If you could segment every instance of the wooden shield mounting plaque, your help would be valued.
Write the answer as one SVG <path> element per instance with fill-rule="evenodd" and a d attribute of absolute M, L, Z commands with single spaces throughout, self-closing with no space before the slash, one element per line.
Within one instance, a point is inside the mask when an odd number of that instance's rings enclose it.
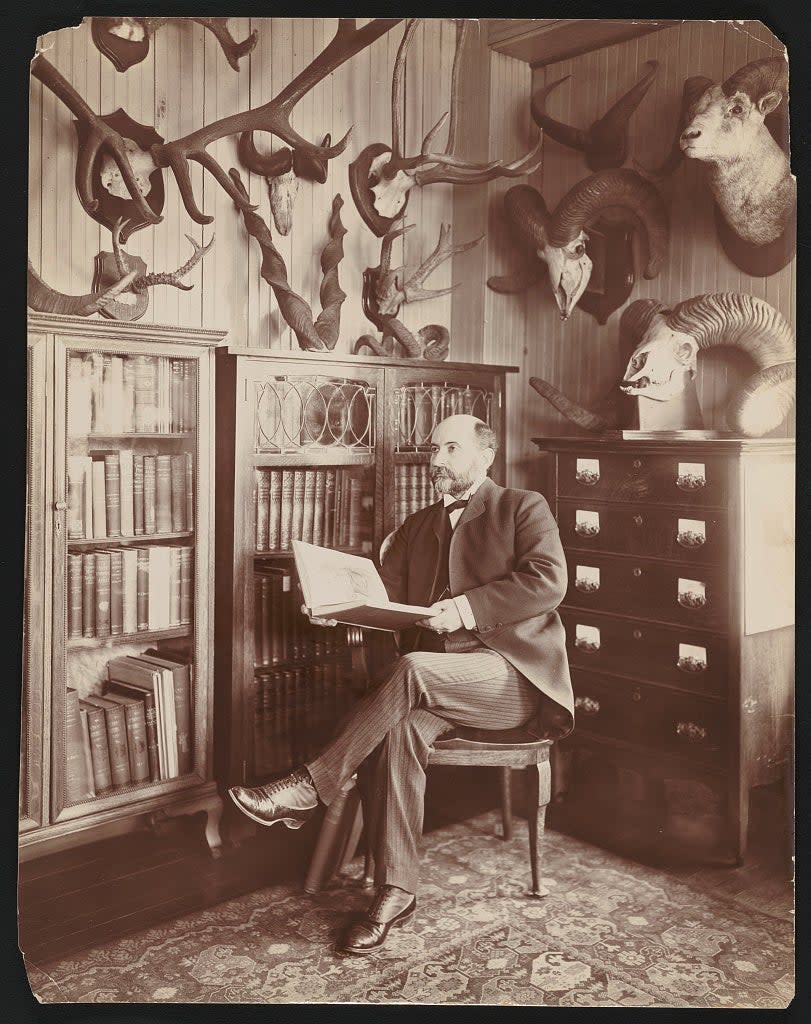
<path fill-rule="evenodd" d="M 631 293 L 635 280 L 633 253 L 633 228 L 627 222 L 613 223 L 601 219 L 587 227 L 588 240 L 587 252 L 593 263 L 592 274 L 587 288 L 577 303 L 580 308 L 595 317 L 600 325 L 604 325 L 611 314 L 626 302 Z"/>
<path fill-rule="evenodd" d="M 138 212 L 137 206 L 132 199 L 115 196 L 104 187 L 101 180 L 101 165 L 106 152 L 103 148 L 97 156 L 93 168 L 93 197 L 99 203 L 94 211 L 83 204 L 85 211 L 96 221 L 111 230 L 120 217 L 125 221 L 121 232 L 121 240 L 124 244 L 131 234 L 149 224 Z M 148 153 L 151 146 L 162 143 L 164 139 L 150 126 L 146 126 L 134 121 L 125 111 L 120 108 L 111 114 L 101 116 L 101 120 L 118 132 L 123 139 L 129 139 L 143 151 Z M 156 166 L 148 178 L 150 187 L 144 198 L 149 207 L 158 215 L 162 212 L 165 196 L 162 170 Z M 84 122 L 74 120 L 80 149 L 88 143 L 88 125 Z"/>
<path fill-rule="evenodd" d="M 106 307 L 98 311 L 108 319 L 123 321 L 134 321 L 142 317 L 148 308 L 149 300 L 148 288 L 140 292 L 126 291 Z M 103 293 L 115 285 L 121 279 L 114 253 L 103 251 L 96 254 L 92 289 L 94 293 Z M 136 270 L 139 276 L 146 276 L 147 266 L 143 259 L 122 252 L 121 256 L 128 272 Z"/>
<path fill-rule="evenodd" d="M 100 52 L 110 60 L 118 72 L 124 72 L 130 67 L 144 60 L 148 53 L 150 45 L 149 38 L 145 30 L 142 40 L 129 40 L 113 34 L 110 30 L 118 25 L 122 19 L 114 17 L 92 17 L 91 22 L 91 35 L 94 43 Z"/>

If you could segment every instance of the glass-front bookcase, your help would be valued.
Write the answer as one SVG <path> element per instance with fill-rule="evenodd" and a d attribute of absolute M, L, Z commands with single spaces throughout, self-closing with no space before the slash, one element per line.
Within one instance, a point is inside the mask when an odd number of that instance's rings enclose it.
<path fill-rule="evenodd" d="M 92 839 L 112 823 L 195 811 L 206 810 L 206 837 L 213 851 L 220 848 L 219 819 L 222 808 L 212 771 L 212 516 L 214 391 L 212 350 L 222 335 L 209 332 L 32 315 L 29 348 L 29 493 L 26 558 L 27 562 L 20 847 L 31 853 L 46 852 L 51 838 Z"/>

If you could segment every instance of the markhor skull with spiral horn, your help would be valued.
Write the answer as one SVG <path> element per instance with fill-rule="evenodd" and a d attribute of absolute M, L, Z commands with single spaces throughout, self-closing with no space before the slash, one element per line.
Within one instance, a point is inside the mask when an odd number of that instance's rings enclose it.
<path fill-rule="evenodd" d="M 551 286 L 562 320 L 566 321 L 588 285 L 592 270 L 592 262 L 586 252 L 587 224 L 604 215 L 629 222 L 642 229 L 647 245 L 647 261 L 643 274 L 648 279 L 658 275 L 667 252 L 669 237 L 668 215 L 658 190 L 635 171 L 621 168 L 599 172 L 578 182 L 560 201 L 551 214 L 542 196 L 532 186 L 520 185 L 509 189 L 504 196 L 504 206 L 509 222 L 521 239 L 547 267 Z M 540 274 L 540 264 L 533 258 L 515 274 L 488 278 L 488 286 L 499 293 L 524 291 Z"/>

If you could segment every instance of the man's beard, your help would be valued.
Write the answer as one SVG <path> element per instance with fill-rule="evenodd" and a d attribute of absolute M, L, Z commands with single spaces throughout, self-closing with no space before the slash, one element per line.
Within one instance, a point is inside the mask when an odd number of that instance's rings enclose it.
<path fill-rule="evenodd" d="M 458 497 L 465 493 L 472 485 L 474 481 L 474 476 L 472 468 L 465 472 L 457 474 L 447 469 L 430 468 L 430 477 L 436 493 L 440 495 L 448 494 L 454 497 Z"/>

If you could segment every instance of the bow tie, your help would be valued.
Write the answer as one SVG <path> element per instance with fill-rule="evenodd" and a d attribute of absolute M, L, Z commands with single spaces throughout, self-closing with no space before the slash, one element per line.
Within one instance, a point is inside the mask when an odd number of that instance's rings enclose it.
<path fill-rule="evenodd" d="M 445 506 L 445 512 L 449 514 L 454 511 L 464 509 L 467 505 L 469 499 L 458 499 Z"/>

